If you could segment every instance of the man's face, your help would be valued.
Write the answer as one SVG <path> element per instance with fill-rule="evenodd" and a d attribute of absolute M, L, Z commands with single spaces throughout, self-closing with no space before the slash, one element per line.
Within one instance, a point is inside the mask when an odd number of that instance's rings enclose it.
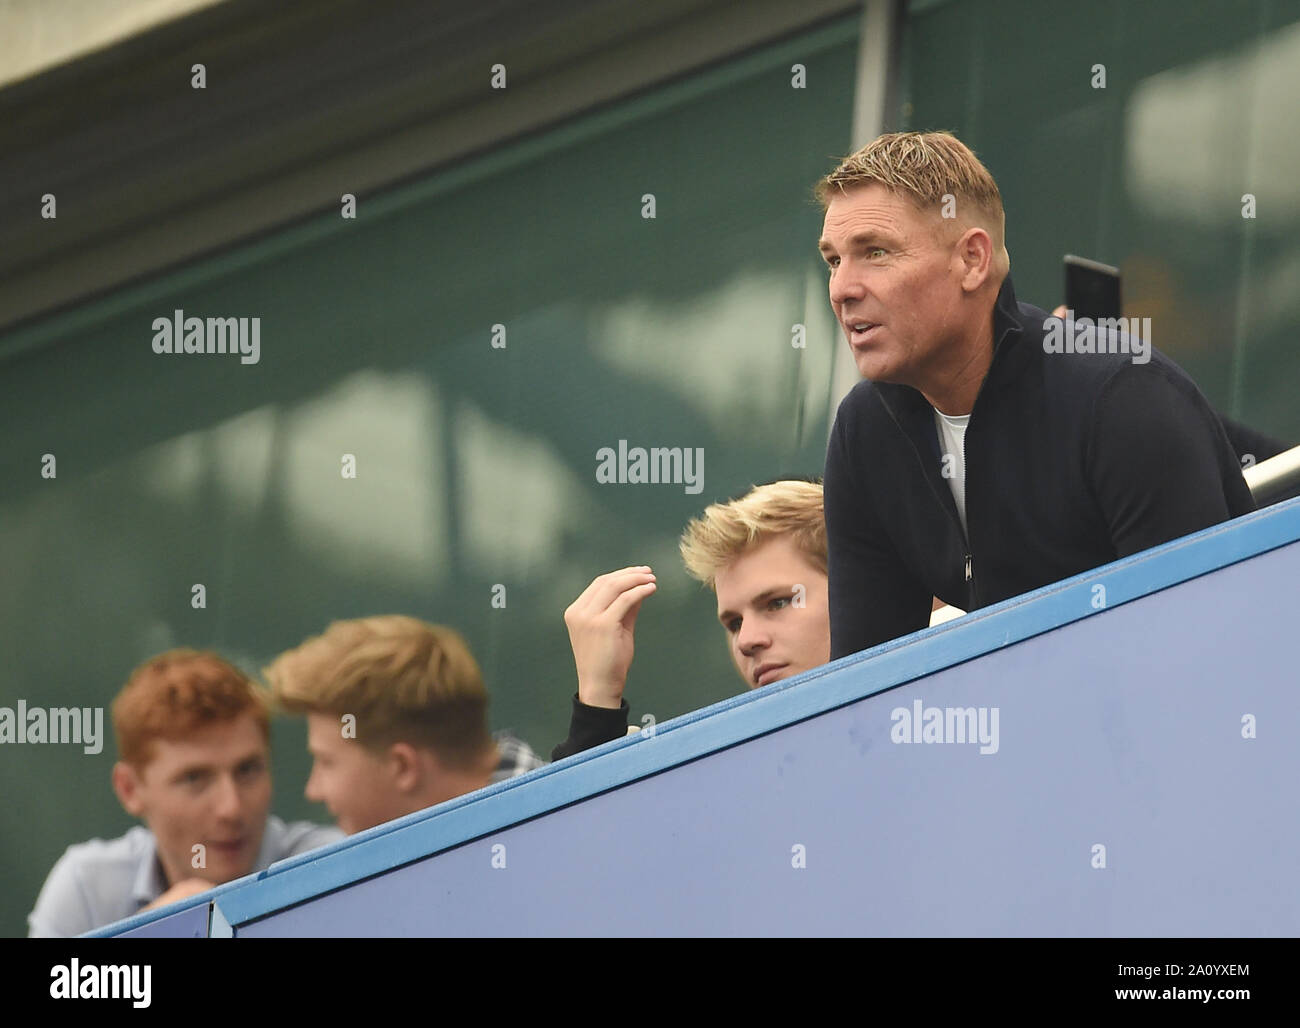
<path fill-rule="evenodd" d="M 812 565 L 789 536 L 779 536 L 750 548 L 715 576 L 719 619 L 727 633 L 733 661 L 750 688 L 765 685 L 827 663 L 831 656 L 826 574 Z"/>
<path fill-rule="evenodd" d="M 308 747 L 313 757 L 313 768 L 305 789 L 307 799 L 325 804 L 341 829 L 349 835 L 411 812 L 394 784 L 390 767 L 382 754 L 376 754 L 355 739 L 343 737 L 340 716 L 329 713 L 307 713 Z"/>
<path fill-rule="evenodd" d="M 196 877 L 218 885 L 252 872 L 262 841 L 271 798 L 268 746 L 256 716 L 250 712 L 223 723 L 207 725 L 182 740 L 155 740 L 151 761 L 140 771 L 123 764 L 125 783 L 118 793 L 128 812 L 143 819 L 157 840 L 159 857 L 170 884 Z"/>
<path fill-rule="evenodd" d="M 860 374 L 869 380 L 914 385 L 925 381 L 948 341 L 960 334 L 961 279 L 965 269 L 954 244 L 942 242 L 952 236 L 937 212 L 921 213 L 910 200 L 874 182 L 834 193 L 825 214 L 820 249 L 830 271 L 829 294 L 833 311 L 850 345 Z"/>

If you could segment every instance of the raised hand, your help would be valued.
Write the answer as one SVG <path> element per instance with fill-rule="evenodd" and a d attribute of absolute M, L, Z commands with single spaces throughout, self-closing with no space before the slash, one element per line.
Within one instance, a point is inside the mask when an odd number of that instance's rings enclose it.
<path fill-rule="evenodd" d="M 565 611 L 564 618 L 569 634 L 577 671 L 579 700 L 587 705 L 615 709 L 620 707 L 627 676 L 633 659 L 635 622 L 643 600 L 657 589 L 655 576 L 649 566 L 634 566 L 598 576 Z"/>

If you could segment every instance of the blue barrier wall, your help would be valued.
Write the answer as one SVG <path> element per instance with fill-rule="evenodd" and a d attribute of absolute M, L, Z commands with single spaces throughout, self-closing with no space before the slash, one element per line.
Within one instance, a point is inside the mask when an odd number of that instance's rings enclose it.
<path fill-rule="evenodd" d="M 210 901 L 205 898 L 202 902 L 161 916 L 142 919 L 142 923 L 134 927 L 121 927 L 118 933 L 119 937 L 138 938 L 208 938 L 209 932 Z"/>
<path fill-rule="evenodd" d="M 653 737 L 634 736 L 279 865 L 214 893 L 214 921 L 237 936 L 506 934 L 1293 935 L 1300 933 L 1300 900 L 1292 882 L 1300 849 L 1295 794 L 1300 775 L 1300 701 L 1292 643 L 1300 565 L 1300 501 L 1292 501 L 659 726 Z M 903 719 L 919 709 L 974 708 L 984 741 L 955 741 L 960 719 L 943 717 L 950 741 L 928 742 Z"/>

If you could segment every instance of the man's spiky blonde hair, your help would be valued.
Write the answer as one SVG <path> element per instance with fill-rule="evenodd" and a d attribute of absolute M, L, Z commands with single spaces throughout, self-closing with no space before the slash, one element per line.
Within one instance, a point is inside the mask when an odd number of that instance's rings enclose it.
<path fill-rule="evenodd" d="M 797 480 L 784 480 L 754 487 L 738 499 L 709 506 L 702 515 L 689 522 L 680 540 L 680 551 L 688 573 L 713 589 L 717 574 L 750 548 L 775 537 L 789 536 L 812 565 L 824 573 L 827 569 L 827 548 L 823 506 L 823 489 L 820 483 Z"/>
<path fill-rule="evenodd" d="M 815 193 L 824 210 L 834 198 L 854 187 L 877 183 L 911 200 L 919 210 L 941 215 L 947 195 L 954 198 L 957 218 L 964 224 L 981 226 L 989 233 L 999 265 L 1005 253 L 1005 217 L 1000 192 L 993 177 L 971 149 L 949 132 L 897 132 L 882 135 L 842 160 L 836 168 L 816 184 Z"/>

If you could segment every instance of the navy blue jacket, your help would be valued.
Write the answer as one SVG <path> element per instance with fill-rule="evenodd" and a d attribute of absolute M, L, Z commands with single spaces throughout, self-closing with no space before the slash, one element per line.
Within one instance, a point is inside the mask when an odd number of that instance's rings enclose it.
<path fill-rule="evenodd" d="M 1131 355 L 1044 353 L 1044 311 L 1016 301 L 1009 275 L 999 293 L 993 313 L 994 356 L 971 413 L 965 437 L 967 534 L 963 532 L 941 459 L 933 407 L 909 386 L 862 381 L 842 401 L 830 436 L 824 476 L 832 659 L 928 626 L 932 595 L 968 611 L 1012 597 L 1256 509 L 1220 420 L 1186 373 L 1152 347 L 1148 364 L 1134 364 Z"/>

